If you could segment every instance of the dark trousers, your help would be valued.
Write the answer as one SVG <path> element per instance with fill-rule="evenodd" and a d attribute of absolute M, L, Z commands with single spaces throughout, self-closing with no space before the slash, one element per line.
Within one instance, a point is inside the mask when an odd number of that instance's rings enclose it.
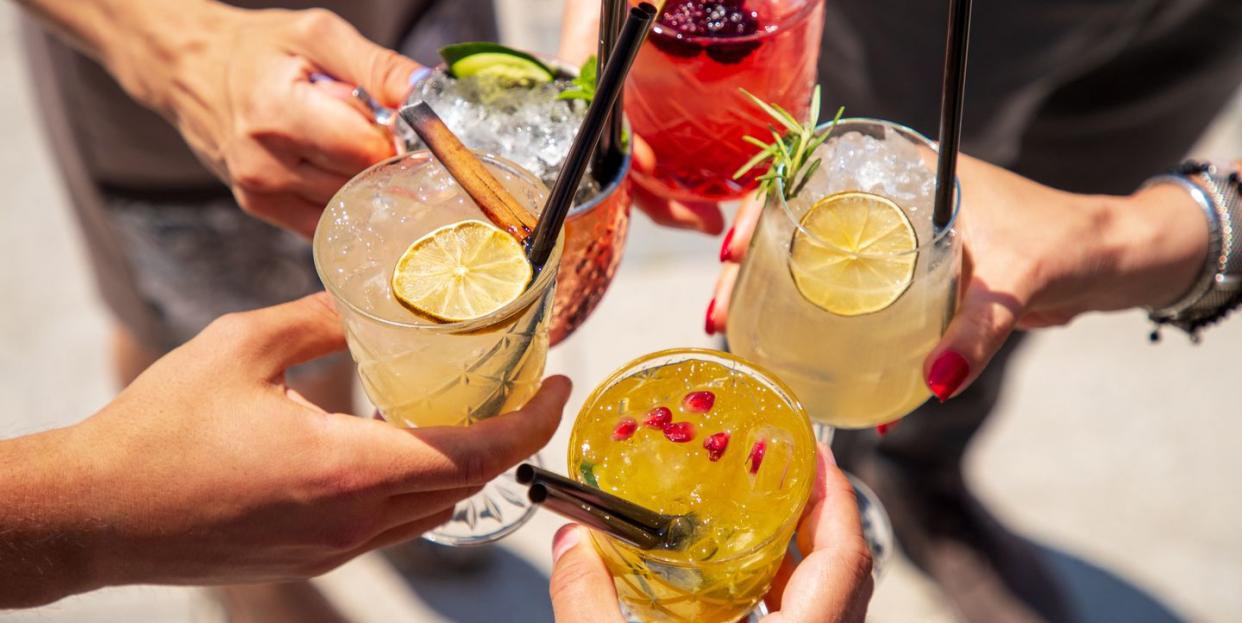
<path fill-rule="evenodd" d="M 991 0 L 974 3 L 963 125 L 963 151 L 1052 186 L 1073 192 L 1127 194 L 1147 178 L 1171 167 L 1180 161 L 1242 83 L 1242 3 L 1237 0 Z M 947 8 L 945 3 L 910 0 L 837 0 L 828 2 L 820 67 L 825 110 L 845 105 L 847 116 L 877 117 L 904 123 L 934 138 L 936 133 Z M 944 405 L 929 401 L 879 441 L 871 431 L 838 431 L 833 445 L 845 467 L 872 450 L 919 468 L 956 467 L 968 444 L 997 401 L 1010 354 L 1019 346 L 1020 336 L 1014 336 L 970 389 Z"/>

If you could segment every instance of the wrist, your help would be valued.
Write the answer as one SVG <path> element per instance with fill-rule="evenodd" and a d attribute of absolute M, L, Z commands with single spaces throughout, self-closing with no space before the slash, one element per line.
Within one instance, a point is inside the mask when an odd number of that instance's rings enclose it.
<path fill-rule="evenodd" d="M 92 486 L 87 449 L 79 444 L 77 426 L 0 442 L 0 465 L 6 476 L 0 480 L 0 578 L 0 607 L 27 607 L 49 603 L 69 595 L 99 588 L 108 583 L 100 574 L 96 554 L 102 540 L 91 525 L 92 511 L 84 495 Z"/>
<path fill-rule="evenodd" d="M 1159 183 L 1140 190 L 1127 197 L 1110 197 L 1105 200 L 1113 214 L 1115 224 L 1109 238 L 1119 276 L 1119 291 L 1125 299 L 1118 307 L 1140 307 L 1157 308 L 1170 304 L 1185 295 L 1202 276 L 1209 244 L 1209 227 L 1202 208 L 1183 187 L 1167 183 Z"/>

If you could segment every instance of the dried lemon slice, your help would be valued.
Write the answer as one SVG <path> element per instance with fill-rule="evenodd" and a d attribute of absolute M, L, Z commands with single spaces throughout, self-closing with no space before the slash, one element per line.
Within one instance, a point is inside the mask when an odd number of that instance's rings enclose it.
<path fill-rule="evenodd" d="M 790 270 L 798 290 L 808 301 L 829 312 L 843 316 L 855 316 L 883 310 L 897 301 L 909 287 L 917 260 L 917 236 L 909 219 L 898 205 L 884 197 L 860 191 L 847 191 L 826 196 L 814 204 L 801 219 L 801 228 L 795 230 L 791 244 Z"/>
<path fill-rule="evenodd" d="M 391 281 L 393 295 L 403 305 L 416 313 L 446 322 L 456 322 L 479 318 L 496 311 L 518 298 L 528 286 L 533 272 L 521 245 L 510 235 L 490 224 L 475 220 L 468 220 L 438 228 L 412 243 L 397 262 Z"/>

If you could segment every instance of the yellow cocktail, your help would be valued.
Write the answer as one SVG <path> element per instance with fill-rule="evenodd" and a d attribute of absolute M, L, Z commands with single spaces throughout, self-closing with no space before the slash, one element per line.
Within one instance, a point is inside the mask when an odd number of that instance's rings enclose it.
<path fill-rule="evenodd" d="M 470 221 L 487 222 L 479 208 L 427 151 L 393 157 L 366 170 L 343 187 L 326 207 L 314 240 L 314 257 L 321 280 L 334 297 L 346 327 L 350 350 L 367 394 L 387 421 L 405 427 L 464 425 L 521 407 L 538 389 L 548 350 L 547 316 L 554 292 L 555 270 L 561 249 L 558 245 L 546 267 L 514 301 L 482 317 L 456 322 L 438 322 L 410 311 L 393 295 L 394 268 L 411 243 L 440 228 Z M 485 489 L 480 498 L 459 504 L 457 518 L 429 538 L 451 543 L 485 542 L 507 534 L 521 524 L 533 509 L 509 501 L 522 495 L 491 495 Z M 492 174 L 532 213 L 537 213 L 547 192 L 542 183 L 513 163 L 479 155 Z M 453 253 L 476 253 L 467 244 Z"/>
<path fill-rule="evenodd" d="M 641 550 L 602 534 L 594 534 L 595 542 L 613 577 L 620 601 L 629 616 L 645 621 L 724 622 L 737 620 L 751 610 L 767 592 L 810 493 L 815 473 L 815 442 L 808 418 L 787 387 L 737 357 L 712 351 L 689 349 L 660 352 L 638 359 L 611 375 L 587 400 L 574 426 L 569 451 L 569 472 L 576 479 L 663 514 L 692 514 L 697 528 L 684 550 Z"/>

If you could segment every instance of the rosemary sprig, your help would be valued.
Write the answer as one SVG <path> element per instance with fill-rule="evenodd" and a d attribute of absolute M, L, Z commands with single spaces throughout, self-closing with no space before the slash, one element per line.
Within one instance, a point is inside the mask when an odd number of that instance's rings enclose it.
<path fill-rule="evenodd" d="M 844 106 L 838 109 L 832 122 L 824 130 L 817 132 L 820 106 L 820 87 L 816 85 L 812 97 L 810 119 L 804 123 L 800 123 L 779 105 L 766 103 L 743 88 L 741 92 L 780 125 L 785 130 L 779 133 L 777 127 L 769 126 L 773 141 L 769 143 L 747 135 L 742 140 L 762 150 L 734 173 L 733 179 L 738 179 L 756 167 L 768 162 L 768 169 L 759 179 L 759 190 L 762 195 L 773 192 L 779 180 L 786 200 L 794 199 L 821 164 L 820 158 L 810 159 L 814 152 L 827 138 L 844 112 Z"/>

